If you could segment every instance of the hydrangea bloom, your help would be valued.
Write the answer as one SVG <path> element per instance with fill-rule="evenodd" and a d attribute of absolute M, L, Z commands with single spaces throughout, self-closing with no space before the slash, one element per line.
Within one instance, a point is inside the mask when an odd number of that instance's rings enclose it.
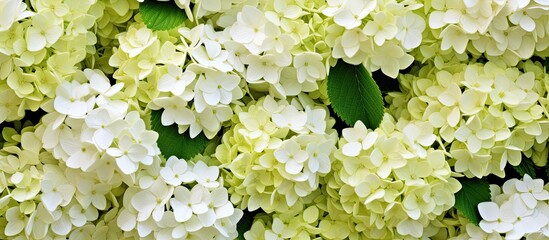
<path fill-rule="evenodd" d="M 241 235 L 248 239 L 459 239 L 482 238 L 537 239 L 549 237 L 549 196 L 547 184 L 526 174 L 520 179 L 509 179 L 508 169 L 533 163 L 538 168 L 547 168 L 549 128 L 548 74 L 541 60 L 548 56 L 549 34 L 547 24 L 549 4 L 547 0 L 406 1 L 384 0 L 279 0 L 271 1 L 173 0 L 188 17 L 178 28 L 164 32 L 150 29 L 138 9 L 141 0 L 80 1 L 76 0 L 0 0 L 0 198 L 0 239 L 234 239 Z M 385 93 L 386 112 L 378 129 L 369 129 L 362 120 L 343 127 L 330 114 L 327 79 L 336 61 L 365 66 L 381 84 L 384 74 L 398 83 L 399 89 Z M 485 178 L 491 174 L 506 180 L 501 186 L 492 186 L 492 200 L 477 205 L 482 221 L 477 227 L 454 209 L 456 192 L 461 188 L 456 177 Z M 159 147 L 161 135 L 151 129 L 150 110 L 162 111 L 160 123 L 194 139 L 202 134 L 210 141 L 205 150 L 191 159 L 163 155 Z M 238 234 L 236 225 L 244 215 L 255 215 L 250 230 Z"/>

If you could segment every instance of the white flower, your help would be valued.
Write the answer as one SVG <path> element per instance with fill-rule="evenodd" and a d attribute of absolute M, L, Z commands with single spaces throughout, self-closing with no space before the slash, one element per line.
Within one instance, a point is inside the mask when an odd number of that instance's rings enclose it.
<path fill-rule="evenodd" d="M 515 209 L 521 209 L 520 213 L 516 210 L 515 211 L 517 214 L 517 219 L 514 223 L 513 229 L 505 234 L 506 239 L 518 239 L 522 238 L 526 234 L 531 233 L 540 232 L 541 228 L 546 226 L 549 221 L 547 214 L 548 213 L 538 208 L 531 210 L 519 205 L 523 205 L 522 203 L 515 203 Z M 515 202 L 516 200 L 521 201 L 515 198 Z"/>
<path fill-rule="evenodd" d="M 10 0 L 6 1 L 0 1 L 0 32 L 7 31 L 11 27 L 13 23 L 20 20 L 34 15 L 31 11 L 26 11 L 27 7 L 26 3 L 22 2 L 22 0 Z"/>
<path fill-rule="evenodd" d="M 146 129 L 145 123 L 137 111 L 132 111 L 127 114 L 124 119 L 131 127 L 127 129 L 132 138 L 136 143 L 140 144 L 146 148 L 147 148 L 149 156 L 156 155 L 161 153 L 156 144 L 156 140 L 158 139 L 158 133 L 154 131 Z"/>
<path fill-rule="evenodd" d="M 262 79 L 269 83 L 274 84 L 279 82 L 282 69 L 283 65 L 277 57 L 276 55 L 270 54 L 266 54 L 262 56 L 252 55 L 248 55 L 247 60 L 249 65 L 248 66 L 246 74 L 246 81 L 250 83 L 255 83 Z"/>
<path fill-rule="evenodd" d="M 203 112 L 194 112 L 195 117 L 195 121 L 191 122 L 189 128 L 189 133 L 191 138 L 195 137 L 202 132 L 205 134 L 208 139 L 213 138 L 221 128 L 220 120 L 217 117 L 217 111 L 215 115 L 214 112 L 215 108 L 211 107 L 207 107 L 201 111 Z M 179 131 L 181 132 L 182 127 Z"/>
<path fill-rule="evenodd" d="M 65 161 L 66 166 L 71 168 L 80 169 L 86 172 L 99 158 L 99 153 L 97 149 L 94 144 L 87 142 L 83 142 L 78 139 L 70 137 L 72 138 L 61 139 L 60 143 L 62 148 L 68 155 Z"/>
<path fill-rule="evenodd" d="M 18 234 L 24 229 L 26 224 L 27 218 L 24 213 L 21 212 L 19 207 L 17 206 L 18 207 L 13 207 L 8 209 L 5 214 L 5 217 L 7 221 L 7 225 L 5 227 L 4 234 L 7 236 L 14 236 Z"/>
<path fill-rule="evenodd" d="M 26 33 L 27 49 L 32 52 L 41 50 L 45 47 L 48 47 L 52 45 L 63 35 L 63 31 L 62 22 L 50 11 L 42 11 L 32 17 L 32 26 L 28 28 Z"/>
<path fill-rule="evenodd" d="M 106 199 L 105 195 L 111 190 L 111 185 L 103 183 L 98 183 L 94 184 L 91 180 L 81 180 L 77 182 L 77 189 L 76 198 L 83 208 L 88 208 L 92 204 L 94 208 L 101 210 L 105 210 L 106 206 Z"/>
<path fill-rule="evenodd" d="M 365 45 L 366 40 L 368 40 L 368 36 L 365 35 L 364 32 L 358 29 L 352 30 L 345 30 L 339 39 L 338 37 L 339 43 L 336 39 L 336 44 L 333 50 L 333 57 L 347 57 L 357 61 L 346 61 L 353 64 L 357 64 L 363 61 L 364 58 L 363 53 L 361 50 L 362 45 Z"/>
<path fill-rule="evenodd" d="M 298 111 L 293 105 L 288 105 L 279 113 L 272 114 L 272 120 L 277 126 L 281 128 L 286 127 L 290 128 L 293 132 L 301 132 L 304 128 L 307 121 L 307 114 L 302 111 Z"/>
<path fill-rule="evenodd" d="M 370 155 L 370 160 L 377 168 L 376 174 L 377 173 L 379 177 L 384 178 L 388 177 L 393 169 L 397 169 L 405 166 L 407 162 L 405 157 L 410 157 L 411 154 L 405 150 L 404 146 L 398 138 L 393 136 L 387 139 L 382 138 L 377 140 L 374 148 Z"/>
<path fill-rule="evenodd" d="M 261 46 L 261 49 L 266 52 L 274 52 L 280 54 L 287 52 L 294 46 L 298 43 L 294 39 L 290 34 L 281 33 L 280 28 L 273 24 L 267 24 L 265 30 L 265 38 Z"/>
<path fill-rule="evenodd" d="M 136 172 L 139 166 L 139 162 L 145 165 L 152 165 L 153 159 L 148 153 L 148 149 L 142 145 L 134 143 L 129 136 L 125 135 L 119 140 L 117 147 L 112 147 L 107 149 L 106 152 L 111 156 L 116 158 L 116 162 L 121 171 L 125 174 L 130 174 Z"/>
<path fill-rule="evenodd" d="M 234 211 L 232 204 L 228 200 L 228 194 L 226 188 L 216 188 L 211 192 L 205 187 L 201 185 L 195 185 L 191 191 L 191 204 L 193 212 L 197 214 L 198 218 L 204 227 L 208 227 L 213 225 L 217 219 L 228 217 L 232 215 Z"/>
<path fill-rule="evenodd" d="M 373 36 L 375 43 L 379 46 L 384 44 L 385 40 L 389 40 L 395 37 L 398 31 L 397 27 L 394 23 L 394 17 L 383 12 L 378 12 L 373 17 L 374 21 L 368 21 L 363 30 L 364 34 L 369 36 Z"/>
<path fill-rule="evenodd" d="M 436 137 L 433 133 L 433 126 L 428 122 L 419 122 L 415 123 L 411 123 L 405 126 L 402 132 L 404 134 L 405 138 L 415 151 L 416 155 L 417 153 L 420 158 L 424 158 L 428 155 L 424 147 L 429 147 L 436 141 Z"/>
<path fill-rule="evenodd" d="M 326 174 L 330 171 L 331 168 L 330 155 L 334 148 L 334 142 L 329 140 L 320 143 L 314 142 L 308 144 L 306 148 L 306 152 L 308 153 L 309 159 L 307 165 L 308 170 L 314 173 L 316 172 Z M 316 137 L 321 138 L 320 135 Z"/>
<path fill-rule="evenodd" d="M 326 68 L 322 61 L 323 60 L 321 55 L 317 53 L 313 52 L 306 52 L 302 53 L 294 55 L 294 61 L 293 65 L 297 71 L 297 79 L 300 84 L 306 81 L 313 82 L 327 78 L 326 77 Z"/>
<path fill-rule="evenodd" d="M 470 65 L 465 68 L 464 74 L 464 81 L 461 82 L 469 88 L 477 91 L 485 93 L 489 93 L 493 91 L 492 86 L 494 82 L 494 79 L 479 73 L 479 69 L 474 65 Z M 489 62 L 486 66 L 492 66 Z M 505 81 L 505 78 L 500 80 Z M 451 87 L 454 89 L 456 87 Z M 497 104 L 497 101 L 494 103 Z"/>
<path fill-rule="evenodd" d="M 516 189 L 519 194 L 521 200 L 531 209 L 535 208 L 538 203 L 538 201 L 542 201 L 549 200 L 549 192 L 542 187 L 544 187 L 544 183 L 542 179 L 533 179 L 527 174 L 525 174 L 522 181 L 517 181 L 515 185 Z M 525 161 L 527 160 L 522 160 Z"/>
<path fill-rule="evenodd" d="M 215 166 L 210 166 L 212 167 L 207 166 L 204 162 L 200 161 L 199 161 L 194 165 L 193 170 L 193 172 L 196 176 L 196 182 L 205 187 L 209 189 L 215 188 L 219 187 L 220 183 L 216 181 L 219 176 L 219 168 Z"/>
<path fill-rule="evenodd" d="M 342 10 L 345 6 L 346 0 L 327 0 L 327 6 L 322 12 L 324 15 L 332 17 L 338 12 Z"/>
<path fill-rule="evenodd" d="M 342 146 L 342 150 L 343 154 L 347 156 L 353 157 L 358 156 L 361 150 L 367 150 L 374 145 L 378 137 L 378 133 L 367 129 L 365 125 L 359 119 L 355 124 L 353 128 L 347 128 L 343 129 L 342 134 L 343 138 L 348 142 Z"/>
<path fill-rule="evenodd" d="M 222 236 L 227 238 L 228 239 L 234 239 L 238 237 L 237 226 L 238 222 L 239 222 L 243 215 L 243 211 L 239 209 L 235 208 L 232 215 L 228 217 L 219 219 L 214 223 L 214 227 L 220 232 Z"/>
<path fill-rule="evenodd" d="M 455 166 L 455 172 L 469 172 L 473 175 L 479 178 L 485 175 L 488 167 L 489 162 L 492 158 L 490 155 L 482 151 L 478 153 L 474 154 L 470 151 L 466 149 L 452 149 L 450 152 L 452 156 L 456 161 Z"/>
<path fill-rule="evenodd" d="M 195 174 L 189 170 L 187 163 L 184 159 L 179 159 L 174 156 L 172 156 L 167 159 L 165 167 L 160 170 L 160 175 L 164 180 L 167 183 L 171 185 L 178 186 L 182 184 L 183 182 L 188 183 L 194 181 L 196 178 Z"/>
<path fill-rule="evenodd" d="M 193 21 L 193 13 L 191 7 L 190 9 L 190 5 L 191 1 L 189 0 L 175 0 L 175 1 L 179 8 L 184 9 L 187 17 L 192 21 Z"/>
<path fill-rule="evenodd" d="M 98 213 L 97 209 L 93 207 L 82 208 L 79 204 L 74 204 L 69 208 L 69 212 L 68 214 L 70 217 L 71 223 L 76 227 L 81 227 L 85 225 L 88 221 L 93 221 L 97 219 L 99 214 Z"/>
<path fill-rule="evenodd" d="M 415 238 L 419 238 L 422 236 L 423 232 L 423 227 L 419 221 L 412 219 L 406 219 L 406 220 L 399 222 L 396 227 L 399 234 L 405 235 L 409 235 Z"/>
<path fill-rule="evenodd" d="M 476 226 L 472 223 L 468 223 L 466 226 L 466 230 L 469 237 L 473 239 L 489 239 L 500 240 L 503 238 L 496 232 L 490 233 L 490 234 L 483 231 L 480 227 Z"/>
<path fill-rule="evenodd" d="M 531 32 L 535 30 L 536 26 L 536 24 L 534 20 L 528 13 L 528 11 L 524 10 L 520 10 L 515 12 L 509 16 L 509 21 L 514 24 L 516 25 L 520 25 L 520 27 L 526 31 Z"/>
<path fill-rule="evenodd" d="M 482 219 L 479 225 L 485 232 L 490 233 L 494 232 L 503 233 L 510 232 L 513 228 L 513 224 L 517 217 L 514 215 L 514 211 L 512 202 L 508 201 L 499 206 L 497 203 L 491 202 L 483 202 L 478 205 L 478 209 Z"/>
<path fill-rule="evenodd" d="M 186 88 L 195 80 L 196 74 L 192 70 L 186 69 L 184 73 L 181 67 L 172 64 L 168 64 L 168 72 L 160 77 L 158 81 L 158 90 L 162 92 L 170 92 L 177 96 L 181 96 L 184 100 L 188 101 L 192 100 L 193 96 L 192 89 Z"/>
<path fill-rule="evenodd" d="M 220 72 L 206 72 L 205 76 L 200 76 L 197 83 L 197 87 L 201 92 L 205 102 L 210 106 L 214 106 L 220 103 L 228 105 L 233 101 L 233 92 L 238 91 L 237 89 L 241 79 L 239 76 L 232 74 L 228 74 Z"/>
<path fill-rule="evenodd" d="M 156 35 L 149 29 L 143 25 L 140 29 L 136 28 L 136 25 L 130 25 L 129 29 L 125 32 L 118 36 L 118 39 L 120 43 L 120 49 L 129 54 L 127 55 L 131 58 L 135 57 L 148 47 L 152 45 L 157 39 Z"/>
<path fill-rule="evenodd" d="M 179 125 L 187 125 L 191 123 L 195 120 L 194 115 L 191 110 L 187 108 L 187 102 L 182 98 L 178 96 L 172 96 L 170 97 L 161 97 L 157 98 L 152 101 L 153 106 L 150 107 L 154 109 L 163 108 L 161 119 L 162 125 L 167 126 L 171 125 L 175 123 Z"/>
<path fill-rule="evenodd" d="M 475 39 L 476 37 L 466 33 L 460 28 L 454 25 L 450 25 L 443 30 L 440 35 L 442 39 L 441 50 L 447 50 L 453 48 L 458 54 L 464 53 L 468 43 L 470 39 Z"/>
<path fill-rule="evenodd" d="M 375 52 L 370 61 L 371 66 L 370 67 L 372 71 L 374 71 L 381 68 L 381 71 L 386 75 L 392 78 L 396 78 L 398 75 L 400 69 L 404 69 L 411 65 L 414 59 L 411 55 L 407 54 L 403 49 L 392 41 L 389 41 L 381 46 L 376 48 L 374 52 Z"/>
<path fill-rule="evenodd" d="M 326 121 L 326 114 L 327 114 L 325 109 L 317 108 L 319 109 L 311 109 L 311 107 L 307 106 L 306 105 L 305 110 L 305 111 L 307 115 L 307 122 L 304 126 L 310 130 L 310 131 L 314 133 L 321 134 L 325 133 L 326 129 L 327 122 Z"/>
<path fill-rule="evenodd" d="M 282 0 L 274 0 L 273 5 L 275 12 L 270 12 L 272 11 L 265 12 L 266 18 L 270 20 L 272 22 L 279 26 L 284 19 L 284 18 L 291 19 L 295 19 L 299 18 L 302 14 L 303 12 L 302 8 L 296 5 L 289 5 L 288 1 Z"/>
<path fill-rule="evenodd" d="M 422 33 L 425 29 L 426 25 L 424 19 L 418 15 L 412 12 L 408 12 L 406 15 L 397 19 L 397 24 L 398 32 L 395 37 L 395 38 L 399 40 L 404 48 L 408 50 L 413 49 L 417 47 L 421 44 L 422 38 Z"/>
<path fill-rule="evenodd" d="M 216 217 L 216 219 L 219 219 L 229 217 L 233 214 L 235 209 L 234 208 L 232 204 L 229 200 L 228 197 L 229 197 L 227 189 L 223 187 L 222 187 L 214 189 L 211 193 L 211 201 L 208 205 L 214 210 Z"/>
<path fill-rule="evenodd" d="M 94 144 L 100 149 L 106 149 L 111 146 L 114 139 L 122 130 L 126 129 L 127 124 L 124 120 L 119 120 L 113 121 L 109 113 L 106 109 L 102 108 L 98 108 L 98 109 L 91 111 L 85 119 L 86 124 L 90 129 L 93 133 L 92 139 Z"/>
<path fill-rule="evenodd" d="M 265 233 L 265 240 L 274 240 L 289 239 L 295 236 L 297 232 L 295 228 L 294 228 L 288 224 L 283 223 L 279 218 L 274 218 L 273 221 L 272 225 L 270 230 L 266 230 Z"/>
<path fill-rule="evenodd" d="M 90 93 L 90 89 L 88 84 L 81 84 L 76 81 L 68 82 L 64 81 L 56 88 L 56 96 L 54 102 L 54 107 L 57 112 L 68 115 L 73 118 L 81 118 L 85 116 L 88 111 L 90 107 L 90 102 L 83 99 Z"/>
<path fill-rule="evenodd" d="M 521 89 L 511 80 L 503 74 L 499 74 L 496 78 L 494 82 L 494 87 L 493 91 L 491 91 L 489 95 L 494 104 L 498 104 L 503 102 L 505 104 L 510 107 L 518 106 L 520 102 L 526 98 L 527 93 Z"/>
<path fill-rule="evenodd" d="M 242 9 L 242 11 L 237 14 L 237 20 L 235 24 L 231 26 L 230 30 L 230 34 L 233 40 L 237 42 L 245 45 L 252 53 L 256 54 L 260 53 L 260 48 L 265 38 L 265 34 L 264 29 L 266 24 L 273 24 L 266 20 L 264 13 L 258 9 L 249 5 L 245 5 Z"/>
<path fill-rule="evenodd" d="M 113 97 L 116 94 L 120 92 L 124 86 L 124 82 L 117 83 L 111 87 L 109 80 L 101 70 L 84 69 L 84 74 L 89 81 L 90 90 L 98 94 L 96 101 L 97 105 L 102 108 L 108 110 L 110 114 L 114 117 L 120 117 L 126 114 L 128 106 L 125 102 L 118 100 L 114 101 L 109 98 Z"/>
<path fill-rule="evenodd" d="M 352 29 L 359 26 L 362 22 L 362 19 L 366 17 L 376 6 L 377 2 L 373 0 L 346 0 L 344 6 L 344 7 L 339 9 L 334 16 L 334 22 L 339 25 L 348 29 Z"/>
<path fill-rule="evenodd" d="M 155 221 L 160 221 L 163 217 L 165 205 L 170 199 L 174 190 L 174 186 L 169 186 L 162 181 L 156 180 L 151 187 L 145 190 L 139 192 L 134 195 L 131 199 L 131 203 L 132 207 L 138 211 L 137 220 L 140 221 L 144 221 L 148 219 L 151 215 Z"/>
<path fill-rule="evenodd" d="M 455 138 L 460 141 L 466 143 L 467 147 L 472 154 L 479 152 L 483 146 L 483 142 L 488 141 L 494 137 L 495 137 L 495 133 L 492 129 L 488 129 L 484 127 L 478 116 L 474 115 L 469 118 L 466 123 L 461 125 L 455 132 Z"/>
<path fill-rule="evenodd" d="M 184 222 L 188 220 L 192 217 L 193 213 L 191 199 L 191 193 L 186 187 L 182 186 L 176 186 L 174 192 L 174 198 L 170 198 L 170 205 L 172 206 L 175 218 L 178 222 Z"/>
<path fill-rule="evenodd" d="M 285 165 L 284 169 L 287 173 L 292 174 L 297 174 L 301 172 L 305 163 L 309 157 L 307 152 L 301 149 L 300 145 L 294 140 L 290 139 L 283 142 L 281 147 L 274 151 L 274 155 L 277 161 Z"/>
<path fill-rule="evenodd" d="M 43 180 L 41 183 L 42 188 L 42 192 L 41 199 L 44 206 L 48 211 L 53 212 L 57 207 L 65 202 L 69 202 L 72 198 L 75 191 L 75 187 L 67 183 L 61 183 L 50 180 Z"/>
<path fill-rule="evenodd" d="M 200 46 L 193 49 L 191 53 L 193 58 L 200 64 L 206 67 L 211 67 L 223 72 L 227 72 L 233 70 L 232 66 L 227 62 L 228 55 L 229 55 L 228 51 L 221 49 L 221 45 L 217 42 L 209 40 L 204 40 L 204 47 Z"/>

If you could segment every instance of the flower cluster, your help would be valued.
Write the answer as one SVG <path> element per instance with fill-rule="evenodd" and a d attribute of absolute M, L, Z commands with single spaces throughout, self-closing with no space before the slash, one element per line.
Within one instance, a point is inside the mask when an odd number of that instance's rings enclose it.
<path fill-rule="evenodd" d="M 120 31 L 116 25 L 124 23 L 133 15 L 133 9 L 138 8 L 136 3 L 123 0 L 119 1 L 81 1 L 75 0 L 63 1 L 37 0 L 28 6 L 20 0 L 0 2 L 1 17 L 0 22 L 0 78 L 3 82 L 0 86 L 0 92 L 2 96 L 0 107 L 0 122 L 18 120 L 24 118 L 26 110 L 37 111 L 43 103 L 54 98 L 57 85 L 64 79 L 75 73 L 77 69 L 84 69 L 83 64 L 101 69 L 105 73 L 112 73 L 112 68 L 105 63 L 109 55 L 107 49 L 111 49 L 112 40 Z"/>
<path fill-rule="evenodd" d="M 545 127 L 549 120 L 545 110 L 548 86 L 545 82 L 546 74 L 540 64 L 529 61 L 523 62 L 517 67 L 507 67 L 503 61 L 482 63 L 466 64 L 457 63 L 443 70 L 429 71 L 432 67 L 424 67 L 418 76 L 405 75 L 401 78 L 403 93 L 390 93 L 389 100 L 394 104 L 390 107 L 397 118 L 427 121 L 433 126 L 439 142 L 449 148 L 448 152 L 453 159 L 454 172 L 464 173 L 467 177 L 481 177 L 493 174 L 504 177 L 504 169 L 507 164 L 518 165 L 524 156 L 533 159 L 536 165 L 542 166 L 546 165 L 545 148 L 549 133 Z"/>
<path fill-rule="evenodd" d="M 492 185 L 492 202 L 483 202 L 478 205 L 479 212 L 483 220 L 480 222 L 480 226 L 485 232 L 490 233 L 494 232 L 499 233 L 505 233 L 505 237 L 515 239 L 521 238 L 526 234 L 541 232 L 547 237 L 549 237 L 549 206 L 547 202 L 549 199 L 549 192 L 543 188 L 543 180 L 539 179 L 533 179 L 527 174 L 525 174 L 523 180 L 511 179 L 505 182 L 502 188 L 496 185 Z"/>
<path fill-rule="evenodd" d="M 21 147 L 17 147 L 18 142 L 8 141 L 4 150 L 16 155 L 5 156 L 10 159 L 3 169 L 9 179 L 4 189 L 10 186 L 11 190 L 4 198 L 7 205 L 16 201 L 17 205 L 6 210 L 6 225 L 4 234 L 9 237 L 19 235 L 35 238 L 66 236 L 74 239 L 99 233 L 97 228 L 103 226 L 91 224 L 106 217 L 102 225 L 108 225 L 116 232 L 101 231 L 110 236 L 122 236 L 124 230 L 126 235 L 134 233 L 141 237 L 152 236 L 156 238 L 183 238 L 188 235 L 215 236 L 219 239 L 233 239 L 236 235 L 236 224 L 242 215 L 242 211 L 235 210 L 219 177 L 219 167 L 208 167 L 202 160 L 190 165 L 184 160 L 171 157 L 164 163 L 159 156 L 160 152 L 156 144 L 157 133 L 147 129 L 138 111 L 131 111 L 128 102 L 120 100 L 122 84 L 110 85 L 108 79 L 99 71 L 86 69 L 82 72 L 76 72 L 69 81 L 62 81 L 56 89 L 56 96 L 45 108 L 49 112 L 35 129 L 25 130 L 20 136 L 6 130 L 6 139 L 20 139 Z M 109 215 L 99 215 L 107 211 Z"/>
<path fill-rule="evenodd" d="M 145 0 L 0 0 L 0 126 L 0 239 L 235 239 L 239 235 L 235 226 L 244 214 L 255 214 L 251 230 L 241 234 L 247 239 L 439 239 L 549 237 L 549 192 L 542 179 L 509 179 L 501 186 L 492 185 L 492 201 L 477 206 L 483 221 L 477 227 L 455 210 L 455 195 L 461 188 L 458 178 L 484 178 L 491 174 L 504 179 L 508 168 L 531 162 L 537 167 L 547 167 L 549 128 L 549 76 L 539 59 L 549 56 L 548 0 L 435 0 L 429 1 L 405 0 L 173 0 L 187 18 L 177 29 L 153 31 L 138 8 Z M 327 78 L 336 63 L 360 65 L 399 83 L 399 90 L 384 92 L 386 108 L 378 129 L 369 129 L 361 120 L 344 129 L 331 115 Z M 161 111 L 160 125 L 177 127 L 178 132 L 193 139 L 207 137 L 208 148 L 191 159 L 162 155 L 160 135 L 151 129 L 150 111 Z"/>
<path fill-rule="evenodd" d="M 476 55 L 482 54 L 490 60 L 501 59 L 514 66 L 519 60 L 531 58 L 535 52 L 542 56 L 547 56 L 543 52 L 548 46 L 546 39 L 548 33 L 545 25 L 549 3 L 545 1 L 522 1 L 518 0 L 502 1 L 455 1 L 437 0 L 424 7 L 428 12 L 425 17 L 431 30 L 431 37 L 438 40 L 433 45 L 425 46 L 422 50 L 426 58 L 435 57 L 434 52 L 444 52 L 448 50 L 460 54 L 469 52 Z"/>
<path fill-rule="evenodd" d="M 322 177 L 331 171 L 331 159 L 335 150 L 335 133 L 326 122 L 332 122 L 327 114 L 327 109 L 322 105 L 315 104 L 312 100 L 305 95 L 300 95 L 299 98 L 294 98 L 289 102 L 285 100 L 278 101 L 268 96 L 252 102 L 245 108 L 236 109 L 237 117 L 234 124 L 223 136 L 222 143 L 217 147 L 215 155 L 222 167 L 230 171 L 226 176 L 226 181 L 230 184 L 229 191 L 233 202 L 252 211 L 260 208 L 267 212 L 283 212 L 294 208 L 303 209 L 303 199 L 318 189 Z"/>
<path fill-rule="evenodd" d="M 527 173 L 522 180 L 514 179 L 507 180 L 502 187 L 495 185 L 491 185 L 491 202 L 483 202 L 478 205 L 478 209 L 482 218 L 478 227 L 472 224 L 468 224 L 465 231 L 455 239 L 483 238 L 496 239 L 519 239 L 523 238 L 530 239 L 541 239 L 549 237 L 549 204 L 548 206 L 549 194 L 547 188 L 542 179 L 532 179 Z"/>
<path fill-rule="evenodd" d="M 219 168 L 215 166 L 208 167 L 202 160 L 189 165 L 182 159 L 172 156 L 167 161 L 165 166 L 154 169 L 146 169 L 142 174 L 138 184 L 127 189 L 123 196 L 124 206 L 120 211 L 117 221 L 119 227 L 126 232 L 134 233 L 136 238 L 139 237 L 143 238 L 151 235 L 158 239 L 235 239 L 238 235 L 236 231 L 236 225 L 242 216 L 242 210 L 234 208 L 228 197 L 227 189 L 223 187 L 223 183 L 219 176 Z"/>
<path fill-rule="evenodd" d="M 384 239 L 407 235 L 415 238 L 424 237 L 430 237 L 423 230 L 428 227 L 430 223 L 454 205 L 454 195 L 461 187 L 457 180 L 452 177 L 452 172 L 447 162 L 444 150 L 431 147 L 436 139 L 433 126 L 427 121 L 394 121 L 391 116 L 386 114 L 379 128 L 374 131 L 367 129 L 362 122 L 358 121 L 353 128 L 343 129 L 342 136 L 339 142 L 339 147 L 335 154 L 334 172 L 326 181 L 328 186 L 327 192 L 332 197 L 328 201 L 337 206 L 350 216 L 350 222 L 363 226 L 362 237 L 370 239 Z"/>

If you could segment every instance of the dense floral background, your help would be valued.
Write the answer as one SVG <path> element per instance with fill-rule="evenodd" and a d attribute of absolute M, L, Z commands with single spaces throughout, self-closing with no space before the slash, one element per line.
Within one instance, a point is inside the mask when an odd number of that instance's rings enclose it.
<path fill-rule="evenodd" d="M 177 0 L 173 1 L 97 0 L 0 0 L 0 239 L 421 239 L 549 239 L 549 171 L 547 166 L 549 129 L 549 76 L 545 68 L 549 51 L 549 0 Z"/>

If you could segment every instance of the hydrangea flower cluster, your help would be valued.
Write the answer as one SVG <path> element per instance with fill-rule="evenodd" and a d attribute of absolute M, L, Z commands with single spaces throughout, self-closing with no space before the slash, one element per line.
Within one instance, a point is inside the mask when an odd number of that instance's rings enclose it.
<path fill-rule="evenodd" d="M 453 1 L 437 0 L 425 5 L 425 9 L 428 9 L 427 17 L 432 36 L 440 41 L 430 46 L 425 46 L 425 52 L 430 52 L 424 56 L 434 57 L 432 49 L 438 49 L 442 51 L 451 50 L 459 54 L 469 52 L 476 55 L 482 54 L 489 59 L 501 59 L 514 66 L 521 59 L 527 59 L 534 55 L 547 56 L 544 50 L 548 47 L 546 39 L 548 33 L 545 24 L 549 3 L 545 1 L 517 1 L 513 0 L 507 1 Z"/>
<path fill-rule="evenodd" d="M 532 159 L 537 166 L 544 166 L 547 162 L 545 147 L 549 134 L 544 126 L 548 123 L 548 117 L 544 109 L 547 96 L 546 74 L 540 64 L 527 61 L 522 63 L 517 67 L 507 67 L 502 61 L 483 64 L 468 64 L 458 63 L 442 70 L 430 71 L 428 66 L 421 69 L 420 76 L 404 75 L 402 79 L 403 93 L 389 93 L 393 103 L 392 107 L 396 118 L 403 119 L 428 121 L 434 128 L 439 143 L 449 148 L 447 152 L 453 159 L 454 171 L 464 174 L 468 177 L 482 177 L 492 173 L 504 178 L 504 169 L 507 164 L 518 165 L 524 156 Z"/>
<path fill-rule="evenodd" d="M 5 144 L 4 150 L 15 155 L 8 155 L 3 170 L 7 180 L 4 188 L 7 194 L 3 197 L 6 211 L 5 237 L 24 236 L 40 239 L 47 237 L 66 236 L 72 239 L 88 238 L 95 234 L 104 234 L 98 236 L 137 236 L 142 237 L 153 236 L 158 239 L 184 238 L 193 235 L 201 236 L 207 239 L 215 236 L 219 239 L 233 239 L 236 235 L 236 224 L 242 215 L 242 211 L 234 208 L 219 176 L 219 170 L 216 166 L 209 167 L 200 160 L 188 166 L 185 160 L 170 157 L 164 164 L 159 156 L 160 152 L 156 144 L 157 133 L 147 129 L 138 111 L 128 111 L 130 105 L 118 98 L 122 84 L 110 85 L 107 78 L 98 71 L 86 69 L 82 72 L 77 72 L 71 82 L 65 81 L 58 86 L 55 99 L 49 102 L 50 111 L 34 129 L 25 128 L 20 136 L 6 129 L 6 139 L 20 139 L 21 147 L 17 147 L 18 142 Z M 103 211 L 111 213 L 102 225 L 110 225 L 107 229 L 98 231 L 101 226 L 92 223 L 108 215 L 98 215 Z"/>
<path fill-rule="evenodd" d="M 284 212 L 290 209 L 303 209 L 303 198 L 318 190 L 321 178 L 331 171 L 331 163 L 335 149 L 336 134 L 330 125 L 334 123 L 334 119 L 329 119 L 328 111 L 324 105 L 315 104 L 307 95 L 300 95 L 290 101 L 282 100 L 277 101 L 269 96 L 260 99 L 252 102 L 245 108 L 236 108 L 237 118 L 234 125 L 223 135 L 222 143 L 217 147 L 215 155 L 217 160 L 221 162 L 220 166 L 230 171 L 226 178 L 231 196 L 232 201 L 236 203 L 241 207 L 253 211 L 259 208 L 266 212 Z"/>
<path fill-rule="evenodd" d="M 507 180 L 502 187 L 495 185 L 491 185 L 491 201 L 479 203 L 478 208 L 482 219 L 478 227 L 471 224 L 466 226 L 466 231 L 459 235 L 457 239 L 483 238 L 496 239 L 541 239 L 549 237 L 549 207 L 548 203 L 549 197 L 549 193 L 547 187 L 542 179 L 532 179 L 527 173 L 522 180 L 514 179 Z"/>
<path fill-rule="evenodd" d="M 461 179 L 485 179 L 490 175 L 505 179 L 507 170 L 528 162 L 539 168 L 547 168 L 549 129 L 549 76 L 540 59 L 549 56 L 549 0 L 404 1 L 388 0 L 173 0 L 186 20 L 176 28 L 163 31 L 151 29 L 139 7 L 145 0 L 0 0 L 0 126 L 0 239 L 236 239 L 239 235 L 249 239 L 392 239 L 549 238 L 549 192 L 542 179 L 507 179 L 502 186 L 492 185 L 492 199 L 477 206 L 482 219 L 477 227 L 454 208 Z M 338 62 L 362 66 L 399 83 L 399 89 L 384 93 L 386 108 L 378 129 L 369 129 L 367 121 L 354 121 L 346 127 L 329 107 L 328 80 L 331 68 Z M 167 155 L 160 150 L 161 135 L 152 129 L 151 111 L 161 111 L 160 126 L 176 126 L 177 132 L 194 139 L 204 136 L 209 142 L 205 150 L 190 159 Z M 236 224 L 250 211 L 255 215 L 249 231 L 237 232 Z"/>

